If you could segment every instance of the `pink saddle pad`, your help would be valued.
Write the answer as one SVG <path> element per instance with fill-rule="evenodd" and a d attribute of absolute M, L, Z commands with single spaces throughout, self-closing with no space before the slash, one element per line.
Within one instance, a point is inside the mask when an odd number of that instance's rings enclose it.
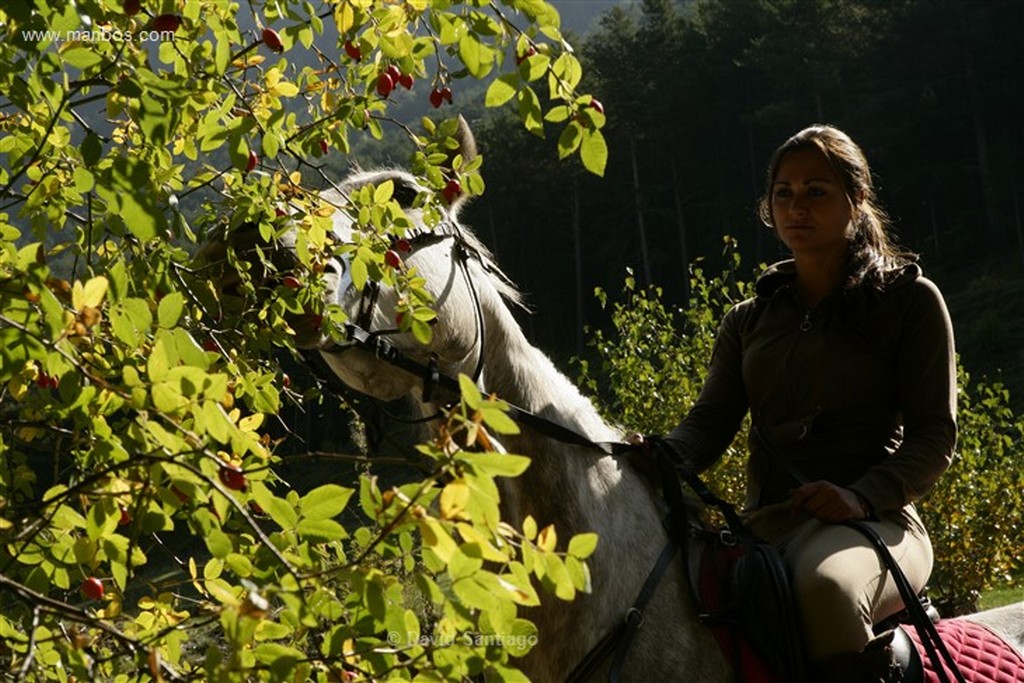
<path fill-rule="evenodd" d="M 936 628 L 950 653 L 960 669 L 967 683 L 1024 683 L 1024 658 L 1014 649 L 985 627 L 963 619 L 951 619 L 938 622 Z M 919 651 L 923 665 L 925 683 L 939 683 L 940 679 L 936 671 L 940 664 L 930 661 L 914 627 L 904 626 Z M 948 681 L 956 680 L 947 673 Z"/>

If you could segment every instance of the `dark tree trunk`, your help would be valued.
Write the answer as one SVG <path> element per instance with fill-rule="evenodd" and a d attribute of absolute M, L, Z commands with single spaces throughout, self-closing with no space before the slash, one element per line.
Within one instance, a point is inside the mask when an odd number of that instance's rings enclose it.
<path fill-rule="evenodd" d="M 652 279 L 647 237 L 642 204 L 638 163 L 635 140 L 631 132 L 629 136 L 630 151 L 632 167 L 634 198 L 638 231 L 640 244 L 641 270 L 644 280 L 644 285 L 652 285 Z"/>

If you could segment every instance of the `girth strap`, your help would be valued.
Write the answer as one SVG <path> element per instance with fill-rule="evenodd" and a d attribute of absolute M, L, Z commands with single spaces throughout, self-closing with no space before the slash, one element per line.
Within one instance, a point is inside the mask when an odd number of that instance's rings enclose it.
<path fill-rule="evenodd" d="M 613 657 L 609 675 L 610 683 L 618 683 L 633 639 L 645 622 L 644 610 L 679 549 L 674 541 L 670 540 L 661 553 L 655 565 L 648 576 L 632 606 L 627 611 L 622 622 L 602 638 L 598 643 L 579 663 L 567 678 L 565 683 L 579 683 L 588 680 L 608 657 Z"/>

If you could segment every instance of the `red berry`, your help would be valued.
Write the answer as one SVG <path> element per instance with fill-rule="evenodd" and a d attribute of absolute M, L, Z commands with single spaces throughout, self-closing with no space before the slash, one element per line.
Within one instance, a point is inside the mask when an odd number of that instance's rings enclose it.
<path fill-rule="evenodd" d="M 385 252 L 384 259 L 386 265 L 392 268 L 399 268 L 402 263 L 402 257 L 395 251 L 390 249 Z"/>
<path fill-rule="evenodd" d="M 412 246 L 409 240 L 404 238 L 402 238 L 395 241 L 394 246 L 397 251 L 402 253 L 406 253 L 411 252 Z"/>
<path fill-rule="evenodd" d="M 300 280 L 293 276 L 289 275 L 283 277 L 281 283 L 284 286 L 289 289 L 296 290 L 301 288 L 302 284 Z"/>
<path fill-rule="evenodd" d="M 387 73 L 383 73 L 379 75 L 376 85 L 376 90 L 379 95 L 386 98 L 393 90 L 395 83 L 391 75 Z"/>
<path fill-rule="evenodd" d="M 596 99 L 592 99 L 589 105 L 591 107 L 601 114 L 605 114 L 605 110 L 603 105 L 600 101 Z"/>
<path fill-rule="evenodd" d="M 182 17 L 174 14 L 165 14 L 157 16 L 153 21 L 152 26 L 153 30 L 160 32 L 176 32 L 181 25 L 182 21 Z"/>
<path fill-rule="evenodd" d="M 141 11 L 141 0 L 126 0 L 124 4 L 124 8 L 125 14 L 129 16 L 133 16 L 137 14 Z"/>
<path fill-rule="evenodd" d="M 265 28 L 262 32 L 262 39 L 265 45 L 271 50 L 278 53 L 283 52 L 284 48 L 283 44 L 279 35 L 276 31 L 270 28 Z"/>
<path fill-rule="evenodd" d="M 326 139 L 322 138 L 319 141 L 319 146 L 322 154 L 325 155 L 329 152 L 329 143 Z"/>
<path fill-rule="evenodd" d="M 93 577 L 88 577 L 81 585 L 80 590 L 87 599 L 92 600 L 98 600 L 102 599 L 105 593 L 105 589 L 100 579 Z"/>
<path fill-rule="evenodd" d="M 275 207 L 275 216 L 279 218 L 279 217 L 283 217 L 288 215 L 286 211 L 280 207 Z"/>
<path fill-rule="evenodd" d="M 119 522 L 119 526 L 124 526 L 128 525 L 131 521 L 130 515 L 128 511 L 124 505 L 119 505 L 120 517 Z"/>
<path fill-rule="evenodd" d="M 401 328 L 402 325 L 405 318 L 405 312 L 399 312 L 397 313 L 396 318 L 396 324 Z"/>
<path fill-rule="evenodd" d="M 285 389 L 289 388 L 291 384 L 291 380 L 289 375 L 287 373 L 283 373 L 282 378 L 282 384 Z"/>
<path fill-rule="evenodd" d="M 429 96 L 429 100 L 431 104 L 434 108 L 439 108 L 443 102 L 443 97 L 439 89 L 434 89 Z"/>
<path fill-rule="evenodd" d="M 202 343 L 202 348 L 207 351 L 215 352 L 219 352 L 220 349 L 215 341 L 211 339 L 205 339 Z"/>
<path fill-rule="evenodd" d="M 319 314 L 314 314 L 310 316 L 310 323 L 315 329 L 319 329 L 322 325 L 323 321 L 323 316 Z"/>
<path fill-rule="evenodd" d="M 251 172 L 258 165 L 259 161 L 259 157 L 254 150 L 250 150 L 246 166 L 246 173 Z"/>
<path fill-rule="evenodd" d="M 360 61 L 362 56 L 360 46 L 350 40 L 344 43 L 344 49 L 347 55 L 354 61 Z"/>
<path fill-rule="evenodd" d="M 404 88 L 410 91 L 414 85 L 415 81 L 414 77 L 409 74 L 401 74 L 398 79 L 398 83 Z"/>
<path fill-rule="evenodd" d="M 446 203 L 451 204 L 462 195 L 462 191 L 460 183 L 457 180 L 453 179 L 448 181 L 442 191 L 442 195 Z"/>
<path fill-rule="evenodd" d="M 446 86 L 440 90 L 441 97 L 450 104 L 451 104 L 453 100 L 452 95 L 452 89 Z"/>
<path fill-rule="evenodd" d="M 401 77 L 402 73 L 400 69 L 397 65 L 391 64 L 386 68 L 386 73 L 391 76 L 392 80 L 397 83 Z"/>
<path fill-rule="evenodd" d="M 528 46 L 527 50 L 521 54 L 517 54 L 516 58 L 516 62 L 517 66 L 519 65 L 528 58 L 536 54 L 536 49 L 532 46 Z"/>
<path fill-rule="evenodd" d="M 219 477 L 224 486 L 232 490 L 244 490 L 246 487 L 246 477 L 242 470 L 226 465 L 221 465 L 219 472 Z"/>

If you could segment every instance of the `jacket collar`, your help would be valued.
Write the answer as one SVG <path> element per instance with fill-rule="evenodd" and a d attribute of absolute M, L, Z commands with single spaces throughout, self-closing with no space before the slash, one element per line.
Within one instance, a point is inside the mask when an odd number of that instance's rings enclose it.
<path fill-rule="evenodd" d="M 795 280 L 796 274 L 795 260 L 789 259 L 773 263 L 756 279 L 754 291 L 757 298 L 772 299 L 782 291 L 790 290 Z M 920 266 L 916 262 L 911 262 L 887 271 L 884 279 L 885 283 L 884 290 L 889 291 L 904 286 L 917 280 L 922 274 Z"/>

